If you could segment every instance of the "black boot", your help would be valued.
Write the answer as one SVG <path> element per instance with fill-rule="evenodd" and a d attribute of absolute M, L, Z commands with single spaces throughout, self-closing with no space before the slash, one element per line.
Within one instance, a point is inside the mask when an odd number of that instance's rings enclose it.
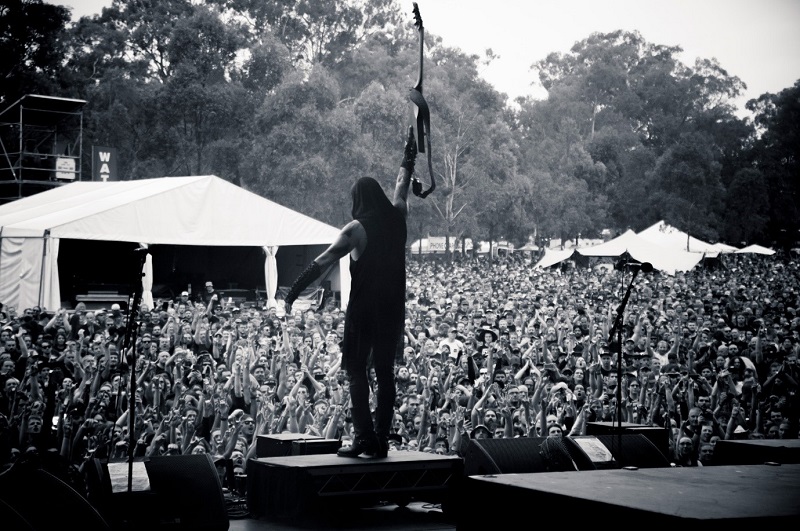
<path fill-rule="evenodd" d="M 388 437 L 378 436 L 377 435 L 376 448 L 374 452 L 370 457 L 377 458 L 386 458 L 388 455 Z"/>
<path fill-rule="evenodd" d="M 370 436 L 362 437 L 354 439 L 352 443 L 349 447 L 340 448 L 337 452 L 337 455 L 341 457 L 358 457 L 363 454 L 370 456 L 374 455 L 378 449 L 378 441 L 376 436 L 373 434 Z"/>

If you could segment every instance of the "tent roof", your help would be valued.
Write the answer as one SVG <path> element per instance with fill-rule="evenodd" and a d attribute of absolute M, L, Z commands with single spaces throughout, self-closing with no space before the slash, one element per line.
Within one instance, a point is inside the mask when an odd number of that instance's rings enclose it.
<path fill-rule="evenodd" d="M 618 257 L 627 253 L 635 260 L 642 263 L 649 262 L 656 269 L 672 274 L 678 271 L 689 271 L 703 259 L 703 253 L 698 253 L 682 251 L 656 244 L 644 239 L 629 229 L 628 231 L 613 239 L 598 245 L 577 249 L 578 253 L 584 256 L 597 257 Z"/>
<path fill-rule="evenodd" d="M 331 243 L 339 233 L 338 229 L 280 205 L 213 175 L 185 177 L 169 177 L 117 182 L 75 182 L 0 206 L 0 237 L 44 237 L 48 233 L 53 238 L 138 242 L 149 244 L 224 246 L 322 245 Z"/>
<path fill-rule="evenodd" d="M 546 268 L 552 266 L 568 259 L 575 253 L 575 249 L 566 249 L 562 250 L 558 249 L 546 249 L 544 255 L 534 266 L 536 268 Z"/>
<path fill-rule="evenodd" d="M 739 251 L 736 247 L 720 242 L 717 243 L 713 246 L 722 253 L 729 253 Z"/>
<path fill-rule="evenodd" d="M 735 253 L 748 253 L 768 255 L 775 255 L 776 251 L 756 244 L 752 244 L 741 249 L 735 251 Z"/>
<path fill-rule="evenodd" d="M 537 245 L 529 242 L 522 246 L 514 250 L 519 251 L 537 251 L 541 248 Z"/>
<path fill-rule="evenodd" d="M 689 234 L 674 227 L 668 224 L 662 220 L 638 233 L 640 237 L 648 241 L 674 249 L 691 252 L 703 252 L 715 255 L 721 251 L 716 246 L 689 235 Z"/>

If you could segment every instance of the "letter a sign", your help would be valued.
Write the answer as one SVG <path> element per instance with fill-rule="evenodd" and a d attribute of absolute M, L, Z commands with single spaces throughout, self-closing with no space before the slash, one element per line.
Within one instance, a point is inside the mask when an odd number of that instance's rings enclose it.
<path fill-rule="evenodd" d="M 116 148 L 92 146 L 92 181 L 116 181 L 120 180 L 117 170 L 117 163 L 118 153 Z"/>

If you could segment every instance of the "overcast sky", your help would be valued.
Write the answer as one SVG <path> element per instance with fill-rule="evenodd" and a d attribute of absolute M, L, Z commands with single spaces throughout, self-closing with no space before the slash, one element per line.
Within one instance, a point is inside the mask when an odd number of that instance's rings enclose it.
<path fill-rule="evenodd" d="M 489 48 L 500 57 L 482 71 L 483 77 L 511 99 L 525 94 L 544 99 L 546 92 L 531 83 L 536 82 L 529 66 L 552 52 L 567 52 L 573 44 L 595 32 L 608 32 L 620 29 L 640 32 L 645 40 L 654 44 L 678 46 L 684 49 L 683 62 L 692 66 L 696 58 L 715 58 L 727 72 L 740 78 L 748 87 L 745 96 L 737 102 L 742 109 L 746 100 L 768 92 L 776 93 L 793 85 L 800 77 L 800 0 L 489 0 L 419 0 L 418 5 L 426 32 L 440 35 L 446 45 L 460 48 L 467 53 L 482 54 Z M 99 13 L 112 0 L 45 0 L 73 8 L 73 18 Z M 414 21 L 411 12 L 414 2 L 401 0 L 401 6 L 407 4 L 409 21 Z"/>

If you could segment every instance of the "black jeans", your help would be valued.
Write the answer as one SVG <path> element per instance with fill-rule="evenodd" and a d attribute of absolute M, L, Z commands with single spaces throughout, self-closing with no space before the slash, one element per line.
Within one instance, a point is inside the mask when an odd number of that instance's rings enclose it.
<path fill-rule="evenodd" d="M 351 409 L 351 417 L 356 439 L 366 439 L 375 434 L 380 438 L 387 439 L 390 432 L 393 419 L 396 394 L 394 375 L 394 364 L 402 336 L 402 322 L 400 327 L 384 326 L 369 319 L 373 322 L 346 322 L 344 362 L 350 383 Z M 375 413 L 374 424 L 369 399 L 369 371 L 374 366 L 377 380 L 377 407 Z"/>

